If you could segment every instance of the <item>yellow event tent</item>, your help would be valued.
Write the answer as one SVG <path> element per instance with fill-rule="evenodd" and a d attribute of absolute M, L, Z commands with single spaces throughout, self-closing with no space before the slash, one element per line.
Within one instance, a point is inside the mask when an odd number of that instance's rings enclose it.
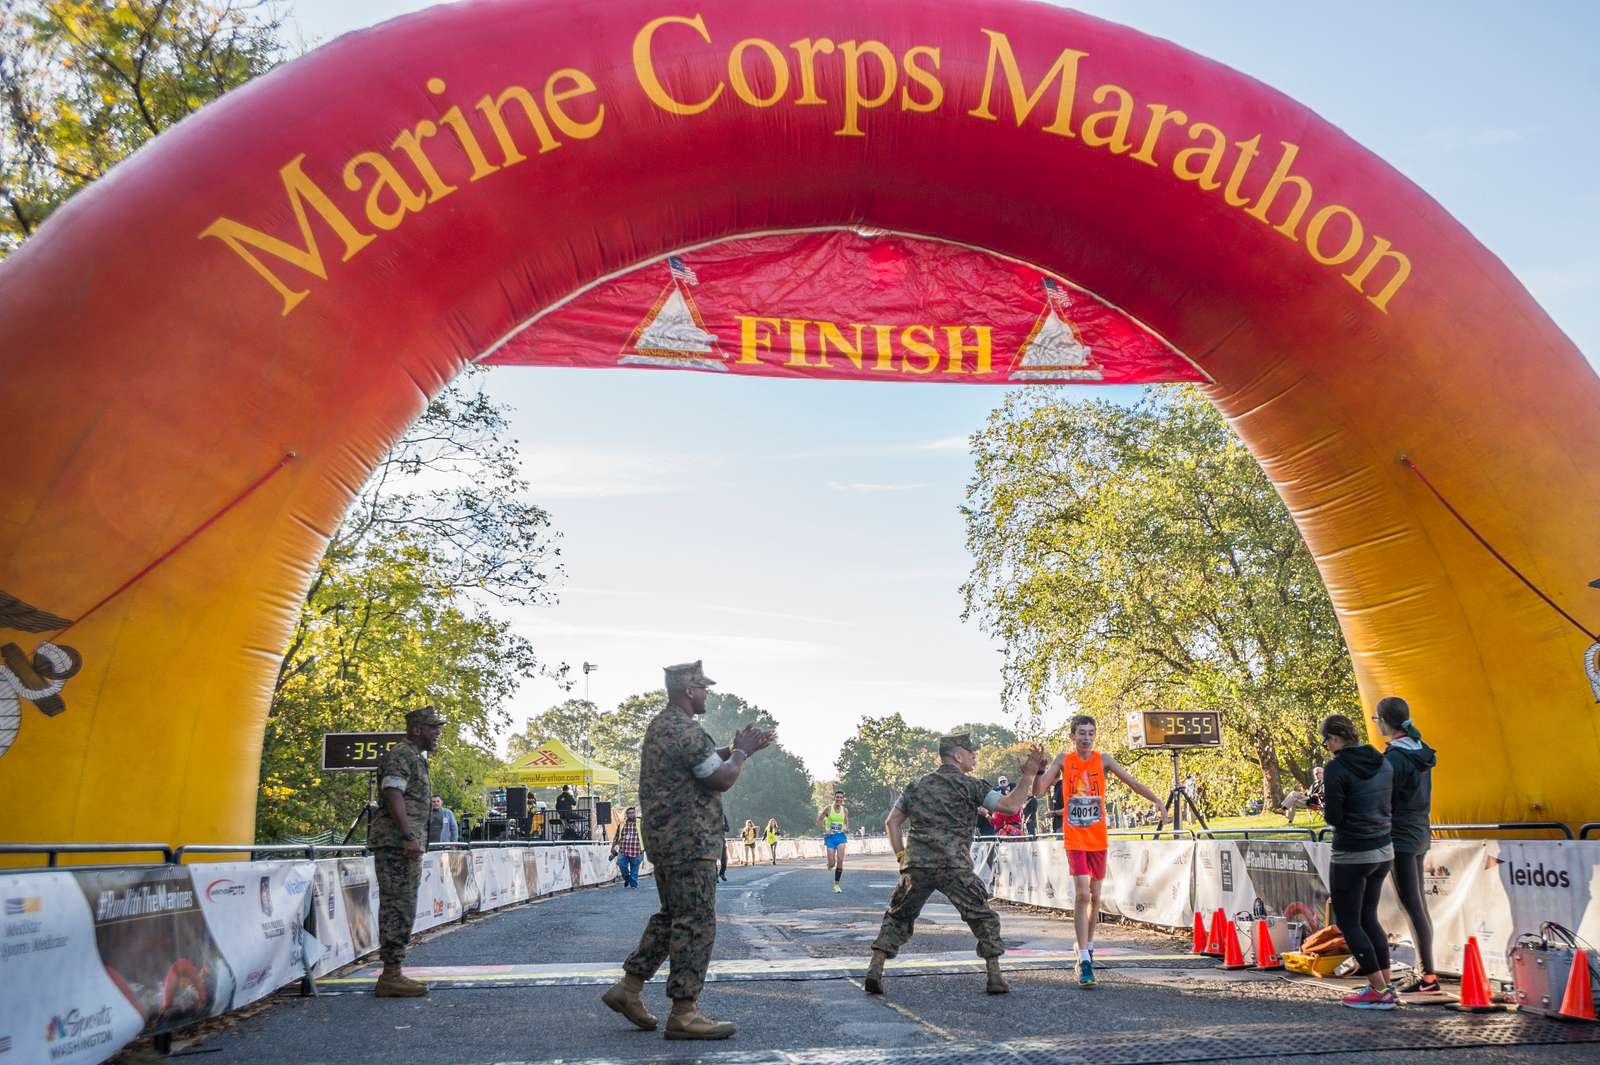
<path fill-rule="evenodd" d="M 552 739 L 545 742 L 507 768 L 487 775 L 484 785 L 491 788 L 511 786 L 552 787 L 568 784 L 594 786 L 616 786 L 620 782 L 617 771 L 574 753 L 559 740 Z"/>

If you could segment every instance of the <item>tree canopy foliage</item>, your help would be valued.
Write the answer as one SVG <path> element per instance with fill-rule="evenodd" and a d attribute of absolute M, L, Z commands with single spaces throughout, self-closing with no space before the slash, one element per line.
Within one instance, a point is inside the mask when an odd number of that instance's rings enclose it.
<path fill-rule="evenodd" d="M 209 102 L 279 64 L 288 54 L 282 38 L 283 15 L 276 5 L 248 0 L 7 0 L 0 4 L 0 258 L 14 249 L 71 195 L 105 175 L 111 167 L 159 133 Z"/>
<path fill-rule="evenodd" d="M 481 815 L 485 803 L 478 783 L 499 760 L 492 754 L 496 736 L 511 721 L 506 705 L 521 679 L 540 674 L 561 678 L 566 670 L 542 665 L 531 645 L 491 611 L 494 603 L 541 604 L 549 602 L 560 551 L 546 513 L 527 501 L 513 441 L 506 440 L 505 410 L 487 400 L 470 374 L 443 390 L 381 462 L 330 542 L 302 604 L 289 646 L 281 660 L 265 734 L 257 834 L 265 838 L 320 831 L 348 819 L 365 799 L 366 780 L 354 774 L 323 774 L 316 766 L 322 731 L 402 730 L 404 709 L 430 702 L 440 707 L 449 721 L 431 765 L 435 790 L 457 811 Z"/>
<path fill-rule="evenodd" d="M 1227 747 L 1221 754 L 1193 759 L 1214 794 L 1232 796 L 1244 785 L 1278 801 L 1285 771 L 1304 784 L 1321 755 L 1315 726 L 1323 714 L 1358 708 L 1351 664 L 1327 592 L 1290 516 L 1266 476 L 1210 404 L 1192 387 L 1153 391 L 1135 405 L 1071 402 L 1056 389 L 1013 392 L 974 440 L 975 472 L 963 511 L 973 568 L 964 590 L 966 613 L 1004 643 L 1004 695 L 1008 705 L 1034 710 L 1058 698 L 1100 718 L 1101 745 L 1117 750 L 1126 710 L 1221 710 Z M 1158 782 L 1165 766 L 1151 761 L 1141 769 Z"/>
<path fill-rule="evenodd" d="M 622 805 L 638 804 L 640 753 L 645 732 L 651 720 L 666 704 L 666 691 L 659 689 L 626 697 L 611 711 L 603 712 L 586 700 L 568 700 L 529 719 L 522 732 L 511 737 L 508 747 L 513 760 L 551 738 L 557 738 L 579 753 L 590 752 L 596 761 L 619 772 Z M 786 835 L 800 835 L 816 816 L 812 804 L 813 781 L 801 761 L 777 742 L 746 762 L 736 786 L 722 798 L 733 832 L 749 817 L 763 827 L 769 817 L 777 817 Z M 719 746 L 727 746 L 740 728 L 756 723 L 776 727 L 770 714 L 733 693 L 708 692 L 706 712 L 699 722 Z"/>

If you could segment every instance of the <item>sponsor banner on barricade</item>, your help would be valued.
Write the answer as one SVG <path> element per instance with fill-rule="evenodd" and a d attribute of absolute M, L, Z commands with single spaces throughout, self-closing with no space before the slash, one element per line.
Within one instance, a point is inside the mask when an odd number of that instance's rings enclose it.
<path fill-rule="evenodd" d="M 479 899 L 479 882 L 476 875 L 476 862 L 473 851 L 461 850 L 445 851 L 446 865 L 455 887 L 455 893 L 460 913 L 474 912 L 478 909 Z"/>
<path fill-rule="evenodd" d="M 246 1005 L 305 975 L 307 968 L 306 947 L 311 946 L 313 966 L 321 949 L 305 930 L 317 870 L 313 861 L 294 861 L 209 863 L 189 867 L 199 907 L 221 954 L 236 977 L 230 999 L 218 995 L 211 1012 L 219 1013 Z"/>
<path fill-rule="evenodd" d="M 548 895 L 560 891 L 570 889 L 573 885 L 570 866 L 565 847 L 544 846 L 534 848 L 537 874 L 537 895 Z"/>
<path fill-rule="evenodd" d="M 357 957 L 352 936 L 351 923 L 346 913 L 347 904 L 340 883 L 340 859 L 322 859 L 316 861 L 311 891 L 311 928 L 321 948 L 321 953 L 313 969 L 313 976 L 325 975 L 352 961 Z"/>
<path fill-rule="evenodd" d="M 416 910 L 413 932 L 419 933 L 460 918 L 463 911 L 462 901 L 458 891 L 455 867 L 460 866 L 462 881 L 470 881 L 469 854 L 464 851 L 429 851 L 422 854 Z M 454 865 L 451 860 L 454 855 L 460 860 Z"/>
<path fill-rule="evenodd" d="M 74 872 L 59 871 L 0 876 L 0 905 L 4 908 L 0 931 L 0 1037 L 8 1052 L 0 1061 L 55 1062 L 88 1065 L 102 1061 L 146 1030 L 148 1014 L 141 993 L 124 991 L 125 978 L 115 977 L 101 959 L 93 908 L 99 900 L 80 889 Z"/>
<path fill-rule="evenodd" d="M 1194 847 L 1189 840 L 1111 840 L 1108 852 L 1108 872 L 1101 899 L 1101 911 L 1141 922 L 1176 927 L 1188 927 L 1193 915 Z M 1057 853 L 1061 875 L 1066 873 L 1065 850 L 1053 839 L 1051 850 Z"/>
<path fill-rule="evenodd" d="M 620 878 L 620 872 L 617 866 L 609 857 L 609 848 L 607 844 L 578 845 L 571 849 L 579 856 L 580 873 L 578 883 L 585 886 L 601 884 Z"/>
<path fill-rule="evenodd" d="M 340 883 L 345 913 L 355 957 L 359 958 L 377 949 L 378 911 L 378 894 L 374 860 L 369 854 L 358 858 L 339 859 Z"/>
<path fill-rule="evenodd" d="M 514 880 L 517 875 L 513 867 L 520 869 L 520 857 L 510 848 L 493 848 L 489 849 L 476 849 L 471 852 L 474 879 L 478 887 L 477 911 L 486 912 L 516 902 Z"/>
<path fill-rule="evenodd" d="M 1329 844 L 1294 840 L 1200 840 L 1195 842 L 1195 875 L 1193 909 L 1208 914 L 1219 906 L 1231 915 L 1239 913 L 1270 914 L 1305 923 L 1310 931 L 1327 924 Z M 1177 926 L 1192 920 L 1192 912 L 1181 922 L 1172 922 Z"/>
<path fill-rule="evenodd" d="M 527 901 L 530 897 L 528 872 L 529 864 L 526 856 L 527 848 L 523 847 L 506 848 L 507 860 L 509 864 L 509 903 L 519 903 Z"/>
<path fill-rule="evenodd" d="M 1022 904 L 1059 909 L 1069 909 L 1072 899 L 1072 889 L 1066 866 L 1065 855 L 1059 840 L 1025 840 L 987 841 L 973 845 L 974 871 L 989 887 L 993 897 Z"/>
<path fill-rule="evenodd" d="M 1446 973 L 1460 973 L 1467 937 L 1476 937 L 1488 977 L 1510 980 L 1508 952 L 1521 934 L 1537 934 L 1543 921 L 1563 924 L 1591 943 L 1600 943 L 1600 841 L 1568 841 L 1450 840 L 1434 842 L 1424 859 L 1423 880 L 1424 895 L 1434 927 L 1435 965 Z M 1386 887 L 1379 916 L 1381 923 L 1405 945 L 1401 958 L 1410 961 L 1412 929 L 1392 889 Z"/>
<path fill-rule="evenodd" d="M 166 866 L 74 871 L 77 886 L 90 906 L 101 965 L 125 999 L 143 1018 L 142 1034 L 175 1028 L 221 1013 L 233 1001 L 240 976 L 222 952 L 207 923 L 190 866 Z M 236 884 L 247 902 L 251 891 L 261 892 L 257 882 Z"/>

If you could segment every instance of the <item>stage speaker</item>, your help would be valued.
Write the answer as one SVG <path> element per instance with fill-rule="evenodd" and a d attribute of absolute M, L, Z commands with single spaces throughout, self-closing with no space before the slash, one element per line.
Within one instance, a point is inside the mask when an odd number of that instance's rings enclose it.
<path fill-rule="evenodd" d="M 595 806 L 597 824 L 609 826 L 612 822 L 612 803 L 609 801 L 597 800 Z"/>
<path fill-rule="evenodd" d="M 506 788 L 506 814 L 510 818 L 519 822 L 527 816 L 527 787 L 515 786 Z"/>

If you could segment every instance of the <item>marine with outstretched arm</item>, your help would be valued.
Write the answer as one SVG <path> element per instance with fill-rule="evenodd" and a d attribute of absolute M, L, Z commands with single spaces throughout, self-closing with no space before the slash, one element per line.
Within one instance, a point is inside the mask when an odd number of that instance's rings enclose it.
<path fill-rule="evenodd" d="M 977 808 L 1015 812 L 1024 805 L 1047 757 L 1041 749 L 1031 748 L 1022 767 L 1023 784 L 1006 795 L 970 773 L 977 762 L 970 734 L 943 736 L 939 742 L 940 768 L 906 785 L 886 822 L 886 831 L 901 866 L 901 875 L 872 946 L 872 956 L 863 986 L 869 994 L 883 994 L 883 967 L 912 936 L 917 917 L 933 891 L 942 892 L 976 934 L 978 955 L 986 960 L 988 994 L 1002 994 L 1010 991 L 998 963 L 1003 952 L 998 914 L 988 905 L 988 891 L 972 870 L 971 852 L 974 814 Z M 908 824 L 912 834 L 908 843 L 903 834 Z"/>

